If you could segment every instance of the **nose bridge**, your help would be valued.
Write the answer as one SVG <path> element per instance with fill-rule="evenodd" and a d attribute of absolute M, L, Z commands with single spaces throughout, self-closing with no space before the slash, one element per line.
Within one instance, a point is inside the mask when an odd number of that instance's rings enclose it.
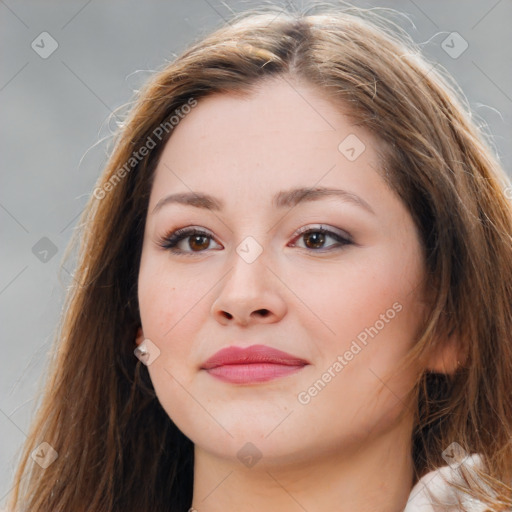
<path fill-rule="evenodd" d="M 236 247 L 228 260 L 229 270 L 224 279 L 212 308 L 212 312 L 222 318 L 233 318 L 244 325 L 255 315 L 270 321 L 274 321 L 282 316 L 286 309 L 279 285 L 279 280 L 274 278 L 269 268 L 271 256 L 269 248 L 262 245 L 252 236 L 246 236 Z"/>
<path fill-rule="evenodd" d="M 248 287 L 252 288 L 255 292 L 264 290 L 267 285 L 268 287 L 267 279 L 269 259 L 269 247 L 264 247 L 254 236 L 250 235 L 244 238 L 235 248 L 232 254 L 229 262 L 231 269 L 228 275 L 229 282 L 236 288 L 246 285 Z"/>

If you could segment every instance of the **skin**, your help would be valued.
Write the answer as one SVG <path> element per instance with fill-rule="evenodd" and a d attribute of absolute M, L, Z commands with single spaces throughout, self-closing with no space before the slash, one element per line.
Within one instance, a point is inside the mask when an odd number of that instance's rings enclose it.
<path fill-rule="evenodd" d="M 148 338 L 161 353 L 147 368 L 159 400 L 171 419 L 195 443 L 194 508 L 200 511 L 361 511 L 398 512 L 404 508 L 411 489 L 413 470 L 411 454 L 412 407 L 406 398 L 420 367 L 396 375 L 393 368 L 413 344 L 425 311 L 421 285 L 425 270 L 417 232 L 409 212 L 378 173 L 377 140 L 347 117 L 316 89 L 280 78 L 264 83 L 250 98 L 221 93 L 203 99 L 175 128 L 158 164 L 149 202 L 139 275 L 138 292 L 142 326 L 136 341 Z M 308 360 L 310 364 L 294 374 L 261 383 L 241 385 L 221 382 L 200 368 L 200 364 L 219 350 L 230 345 L 244 346 L 265 344 Z M 396 302 L 403 308 L 305 405 L 297 397 L 319 379 L 365 328 L 372 326 Z M 372 207 L 374 215 L 357 205 L 330 196 L 278 210 L 270 202 L 276 192 L 300 186 L 322 186 L 343 189 L 358 195 Z M 224 210 L 216 212 L 180 204 L 167 204 L 153 213 L 156 203 L 168 194 L 191 191 L 208 193 L 225 202 Z M 208 231 L 213 238 L 198 242 L 202 252 L 193 252 L 187 237 L 178 246 L 192 255 L 172 253 L 158 244 L 172 230 L 194 225 Z M 310 237 L 296 235 L 302 227 L 321 225 L 336 232 L 349 233 L 355 243 L 341 247 L 328 235 L 318 249 Z M 355 134 L 367 147 L 360 156 L 351 162 L 337 148 L 349 134 Z M 235 249 L 249 235 L 256 240 L 264 251 L 249 265 Z M 263 457 L 252 467 L 245 466 L 236 454 L 249 441 Z"/>

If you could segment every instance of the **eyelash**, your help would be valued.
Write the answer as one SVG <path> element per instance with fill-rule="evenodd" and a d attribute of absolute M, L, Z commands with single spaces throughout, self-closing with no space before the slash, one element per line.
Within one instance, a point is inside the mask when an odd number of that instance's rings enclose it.
<path fill-rule="evenodd" d="M 205 252 L 205 250 L 201 251 L 184 251 L 176 249 L 175 248 L 178 243 L 187 238 L 194 235 L 204 236 L 213 239 L 213 237 L 208 233 L 202 230 L 195 228 L 182 228 L 168 234 L 159 240 L 158 245 L 167 250 L 175 254 L 191 256 Z M 297 233 L 297 239 L 306 234 L 313 233 L 321 233 L 329 235 L 339 243 L 333 247 L 335 249 L 311 249 L 305 248 L 306 250 L 314 252 L 329 252 L 336 249 L 342 249 L 346 246 L 354 243 L 348 238 L 343 237 L 337 233 L 322 226 L 315 228 L 308 228 L 301 230 Z"/>

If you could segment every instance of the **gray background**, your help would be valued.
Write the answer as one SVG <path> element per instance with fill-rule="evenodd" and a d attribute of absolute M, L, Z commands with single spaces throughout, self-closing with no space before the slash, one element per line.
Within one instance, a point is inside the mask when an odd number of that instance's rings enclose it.
<path fill-rule="evenodd" d="M 188 42 L 218 26 L 229 13 L 262 3 L 206 0 L 102 2 L 98 0 L 50 2 L 0 0 L 0 47 L 2 51 L 0 82 L 2 184 L 0 190 L 0 215 L 2 232 L 0 290 L 2 342 L 2 356 L 0 362 L 0 507 L 5 502 L 11 487 L 12 473 L 34 410 L 36 393 L 40 390 L 52 338 L 55 331 L 72 269 L 59 270 L 63 253 L 82 209 L 106 160 L 106 139 L 109 135 L 108 117 L 113 110 L 129 101 L 133 94 L 154 70 L 183 50 Z M 421 44 L 426 55 L 453 75 L 467 97 L 478 124 L 484 125 L 493 138 L 496 151 L 508 174 L 512 176 L 512 32 L 512 0 L 373 1 L 365 2 L 354 0 L 353 5 L 365 7 L 392 7 L 408 16 L 395 19 Z M 468 49 L 457 58 L 451 58 L 440 45 L 454 30 L 469 43 Z M 43 59 L 31 46 L 33 41 L 41 46 L 41 32 L 47 32 L 59 43 L 56 52 Z M 56 252 L 45 255 L 37 250 L 51 246 Z M 45 39 L 45 52 L 50 48 L 49 39 Z"/>

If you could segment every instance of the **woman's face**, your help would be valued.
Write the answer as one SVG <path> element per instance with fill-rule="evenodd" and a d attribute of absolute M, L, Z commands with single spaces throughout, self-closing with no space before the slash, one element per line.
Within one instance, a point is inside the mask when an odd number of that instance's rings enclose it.
<path fill-rule="evenodd" d="M 412 347 L 424 313 L 421 284 L 424 272 L 419 239 L 409 212 L 376 171 L 381 164 L 375 150 L 377 141 L 312 88 L 294 85 L 280 79 L 265 83 L 254 95 L 244 98 L 222 93 L 202 99 L 175 127 L 158 164 L 149 202 L 138 285 L 142 329 L 151 355 L 148 370 L 159 400 L 171 419 L 198 448 L 211 455 L 232 460 L 252 451 L 267 461 L 295 461 L 335 450 L 346 454 L 390 433 L 411 433 L 411 411 L 405 399 L 418 368 L 406 373 L 393 372 L 400 358 Z M 281 350 L 294 358 L 275 359 L 258 346 L 247 361 L 219 359 L 209 368 L 204 363 L 221 349 L 234 346 L 244 348 L 256 345 Z M 161 247 L 167 234 L 191 226 L 207 234 L 183 236 L 172 249 Z M 317 188 L 346 191 L 334 194 L 312 193 Z M 182 194 L 181 200 L 165 200 L 170 194 Z M 308 190 L 309 195 L 295 194 L 297 188 Z"/>

